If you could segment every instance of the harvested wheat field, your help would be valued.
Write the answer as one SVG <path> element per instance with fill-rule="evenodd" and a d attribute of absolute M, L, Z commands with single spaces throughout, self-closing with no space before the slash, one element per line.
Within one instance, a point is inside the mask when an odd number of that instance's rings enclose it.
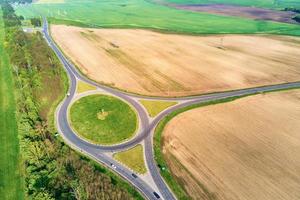
<path fill-rule="evenodd" d="M 283 36 L 257 36 L 237 35 L 215 36 L 188 36 L 172 34 L 165 34 L 144 30 L 110 29 L 91 29 L 61 25 L 51 25 L 52 36 L 62 49 L 81 70 L 85 74 L 92 79 L 128 91 L 147 95 L 166 96 L 182 96 L 265 85 L 296 81 L 300 79 L 300 67 L 299 63 L 300 53 L 300 38 Z"/>
<path fill-rule="evenodd" d="M 300 200 L 300 90 L 291 90 L 283 92 L 270 93 L 247 97 L 226 103 L 203 107 L 188 111 L 177 116 L 168 123 L 163 134 L 163 153 L 172 172 L 190 195 L 195 199 L 215 199 L 230 200 L 234 199 L 253 200 L 257 199 L 272 200 Z"/>

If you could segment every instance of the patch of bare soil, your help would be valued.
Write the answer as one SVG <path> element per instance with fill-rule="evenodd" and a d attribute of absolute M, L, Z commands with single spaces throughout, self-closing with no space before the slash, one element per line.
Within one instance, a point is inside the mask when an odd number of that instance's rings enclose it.
<path fill-rule="evenodd" d="M 214 14 L 230 16 L 234 16 L 247 18 L 259 20 L 267 20 L 288 23 L 298 23 L 292 19 L 294 17 L 298 14 L 290 11 L 279 11 L 268 9 L 252 7 L 246 7 L 233 5 L 221 4 L 193 4 L 183 5 L 173 4 L 169 4 L 167 5 L 179 9 L 194 11 L 199 12 L 204 12 Z"/>
<path fill-rule="evenodd" d="M 151 31 L 141 30 L 111 29 L 91 29 L 59 25 L 52 25 L 51 30 L 52 36 L 64 52 L 79 68 L 85 74 L 91 79 L 128 91 L 147 95 L 164 96 L 182 96 L 259 86 L 300 80 L 300 67 L 299 63 L 300 53 L 300 38 L 284 36 L 261 36 L 239 35 L 190 36 L 170 34 L 164 34 Z"/>
<path fill-rule="evenodd" d="M 203 107 L 188 111 L 177 116 L 168 123 L 163 134 L 163 152 L 169 167 L 174 175 L 193 199 L 214 199 L 231 200 L 236 199 L 251 200 L 255 199 L 274 200 L 300 200 L 300 89 L 288 91 L 264 94 L 247 97 L 226 103 Z"/>

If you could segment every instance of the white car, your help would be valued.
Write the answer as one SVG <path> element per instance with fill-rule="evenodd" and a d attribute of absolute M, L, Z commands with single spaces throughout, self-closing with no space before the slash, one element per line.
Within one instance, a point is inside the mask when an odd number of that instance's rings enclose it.
<path fill-rule="evenodd" d="M 113 164 L 111 164 L 111 167 L 114 169 L 118 168 Z"/>
<path fill-rule="evenodd" d="M 67 97 L 71 96 L 70 95 L 70 93 L 67 93 Z"/>

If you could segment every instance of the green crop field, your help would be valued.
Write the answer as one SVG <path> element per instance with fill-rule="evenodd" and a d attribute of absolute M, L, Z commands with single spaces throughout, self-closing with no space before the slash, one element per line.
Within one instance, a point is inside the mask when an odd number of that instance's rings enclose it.
<path fill-rule="evenodd" d="M 71 123 L 75 130 L 79 134 L 90 141 L 101 144 L 113 144 L 121 142 L 128 139 L 132 137 L 136 131 L 137 125 L 137 116 L 130 106 L 124 102 L 118 99 L 111 96 L 103 95 L 91 95 L 89 96 L 83 97 L 75 102 L 72 106 L 70 110 L 70 115 Z"/>
<path fill-rule="evenodd" d="M 14 87 L 11 69 L 9 65 L 8 57 L 3 48 L 3 44 L 4 30 L 1 9 L 0 12 L 0 139 L 0 183 L 0 199 L 6 200 L 17 199 L 23 199 L 23 181 L 21 175 L 19 152 L 19 147 L 17 127 L 15 112 Z"/>
<path fill-rule="evenodd" d="M 300 27 L 299 25 L 262 21 L 258 21 L 234 17 L 219 16 L 210 14 L 185 11 L 171 8 L 153 3 L 143 0 L 103 0 L 80 2 L 73 0 L 69 0 L 64 3 L 54 4 L 56 3 L 46 4 L 29 4 L 16 6 L 16 11 L 18 15 L 22 15 L 28 18 L 35 16 L 45 15 L 51 18 L 53 23 L 60 23 L 94 27 L 137 28 L 141 28 L 154 29 L 162 31 L 196 34 L 232 33 L 264 33 L 277 34 L 296 35 L 300 36 Z"/>
<path fill-rule="evenodd" d="M 165 2 L 175 3 L 182 4 L 228 4 L 235 5 L 248 6 L 252 6 L 266 8 L 283 9 L 281 8 L 291 7 L 300 8 L 300 1 L 292 0 L 165 0 Z"/>

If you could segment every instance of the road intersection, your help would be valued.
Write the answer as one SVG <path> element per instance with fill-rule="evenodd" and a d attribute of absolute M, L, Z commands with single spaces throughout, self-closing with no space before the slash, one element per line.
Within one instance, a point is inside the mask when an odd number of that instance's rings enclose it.
<path fill-rule="evenodd" d="M 153 144 L 153 136 L 155 128 L 162 119 L 170 113 L 178 109 L 195 104 L 224 99 L 231 97 L 236 97 L 283 89 L 296 88 L 300 87 L 300 82 L 289 83 L 253 88 L 224 92 L 196 96 L 175 98 L 155 97 L 151 97 L 128 93 L 97 83 L 89 79 L 80 73 L 77 69 L 64 55 L 53 41 L 49 33 L 48 21 L 44 17 L 44 20 L 42 32 L 46 41 L 56 54 L 59 59 L 62 63 L 66 71 L 70 81 L 69 94 L 59 105 L 56 112 L 56 125 L 60 134 L 68 145 L 107 167 L 128 181 L 148 199 L 157 199 L 156 192 L 160 197 L 160 199 L 172 200 L 176 198 L 161 176 L 154 159 Z M 139 130 L 135 136 L 129 140 L 119 144 L 108 146 L 93 144 L 79 137 L 72 129 L 68 121 L 68 110 L 73 101 L 79 97 L 76 92 L 77 84 L 79 80 L 91 85 L 95 86 L 98 90 L 89 92 L 89 94 L 99 93 L 99 92 L 111 95 L 121 99 L 133 107 L 137 112 L 139 120 Z M 126 150 L 138 144 L 142 144 L 144 148 L 144 156 L 148 170 L 147 175 L 135 177 L 131 174 L 135 173 L 128 168 L 114 160 L 112 156 L 113 153 Z M 159 114 L 155 118 L 150 118 L 146 110 L 139 101 L 140 99 L 149 100 L 166 100 L 179 102 L 177 104 L 166 109 Z"/>

